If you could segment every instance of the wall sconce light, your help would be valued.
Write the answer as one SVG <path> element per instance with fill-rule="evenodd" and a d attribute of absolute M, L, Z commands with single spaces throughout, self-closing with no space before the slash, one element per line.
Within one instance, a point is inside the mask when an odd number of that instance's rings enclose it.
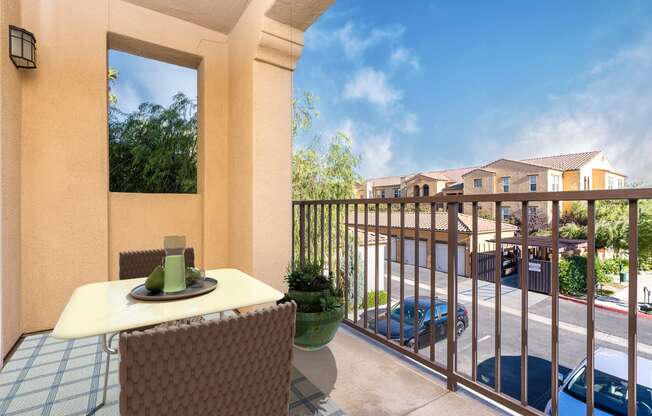
<path fill-rule="evenodd" d="M 24 29 L 10 25 L 9 30 L 10 57 L 12 61 L 17 68 L 23 68 L 32 69 L 36 68 L 36 43 L 35 36 L 30 32 Z"/>

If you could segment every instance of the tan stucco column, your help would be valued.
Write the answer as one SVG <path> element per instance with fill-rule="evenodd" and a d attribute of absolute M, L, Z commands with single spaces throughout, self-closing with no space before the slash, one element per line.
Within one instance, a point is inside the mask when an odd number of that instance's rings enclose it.
<path fill-rule="evenodd" d="M 303 46 L 303 32 L 260 14 L 266 7 L 253 3 L 230 35 L 230 81 L 229 170 L 230 174 L 229 199 L 229 256 L 231 264 L 280 289 L 284 289 L 283 277 L 290 258 L 291 238 L 291 164 L 292 72 Z M 256 32 L 251 30 L 252 26 L 258 27 Z"/>

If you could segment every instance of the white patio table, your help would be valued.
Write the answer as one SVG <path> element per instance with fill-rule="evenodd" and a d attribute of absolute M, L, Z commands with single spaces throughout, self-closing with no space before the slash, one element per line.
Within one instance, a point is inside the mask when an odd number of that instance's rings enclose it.
<path fill-rule="evenodd" d="M 206 277 L 215 278 L 218 282 L 216 289 L 206 294 L 182 300 L 154 301 L 142 301 L 132 298 L 129 294 L 133 288 L 144 283 L 145 278 L 101 282 L 84 285 L 76 289 L 65 307 L 51 335 L 58 339 L 76 339 L 94 336 L 100 336 L 107 358 L 104 377 L 104 388 L 102 401 L 91 414 L 104 405 L 107 391 L 110 356 L 119 353 L 117 349 L 111 347 L 112 338 L 121 331 L 135 329 L 171 321 L 275 302 L 283 297 L 283 293 L 236 269 L 206 270 Z"/>

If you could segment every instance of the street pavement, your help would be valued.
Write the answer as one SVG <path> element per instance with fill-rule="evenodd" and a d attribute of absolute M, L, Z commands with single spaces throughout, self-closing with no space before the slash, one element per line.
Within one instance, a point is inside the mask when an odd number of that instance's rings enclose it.
<path fill-rule="evenodd" d="M 528 401 L 533 407 L 543 410 L 550 396 L 551 306 L 551 297 L 530 291 L 528 298 Z M 521 312 L 521 291 L 516 287 L 517 275 L 503 279 L 501 294 L 502 311 L 501 318 L 502 339 L 501 368 L 503 392 L 520 400 Z M 560 325 L 559 330 L 560 372 L 566 374 L 578 365 L 586 356 L 586 306 L 560 298 Z M 495 285 L 489 282 L 479 282 L 478 300 L 478 380 L 490 386 L 494 385 L 494 351 L 495 337 L 494 325 Z M 605 347 L 627 352 L 627 315 L 611 311 L 596 308 L 596 348 Z M 638 355 L 652 360 L 652 320 L 638 317 Z M 458 371 L 469 376 L 471 372 L 471 326 L 458 339 Z M 458 277 L 458 302 L 468 309 L 471 324 L 471 279 Z M 419 296 L 430 297 L 430 269 L 419 268 Z M 400 301 L 400 277 L 399 266 L 396 262 L 392 268 L 391 294 L 393 303 Z M 405 264 L 404 297 L 414 296 L 414 267 Z M 436 296 L 447 299 L 447 274 L 436 272 Z M 435 357 L 437 362 L 446 365 L 446 342 L 444 338 L 435 343 Z M 430 345 L 424 345 L 419 353 L 429 358 Z"/>

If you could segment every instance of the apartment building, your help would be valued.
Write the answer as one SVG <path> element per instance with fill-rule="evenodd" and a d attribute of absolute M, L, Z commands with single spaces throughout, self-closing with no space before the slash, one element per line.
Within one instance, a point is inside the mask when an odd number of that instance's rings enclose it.
<path fill-rule="evenodd" d="M 603 189 L 616 189 L 624 187 L 626 176 L 616 171 L 602 151 L 586 152 L 527 158 L 520 160 L 501 158 L 482 166 L 423 172 L 402 176 L 393 176 L 371 179 L 360 185 L 357 195 L 369 198 L 388 198 L 402 196 L 411 197 L 415 196 L 502 193 L 537 192 Z M 551 206 L 549 202 L 531 202 L 528 207 L 531 216 L 538 215 L 544 220 L 550 218 Z M 515 216 L 520 216 L 521 203 L 506 203 L 502 204 L 501 216 L 506 220 Z M 494 217 L 493 204 L 480 204 L 480 210 L 483 215 Z M 570 210 L 571 202 L 564 202 L 561 208 L 565 211 Z M 464 207 L 464 212 L 470 213 L 471 206 Z M 443 203 L 438 209 L 445 209 Z"/>

